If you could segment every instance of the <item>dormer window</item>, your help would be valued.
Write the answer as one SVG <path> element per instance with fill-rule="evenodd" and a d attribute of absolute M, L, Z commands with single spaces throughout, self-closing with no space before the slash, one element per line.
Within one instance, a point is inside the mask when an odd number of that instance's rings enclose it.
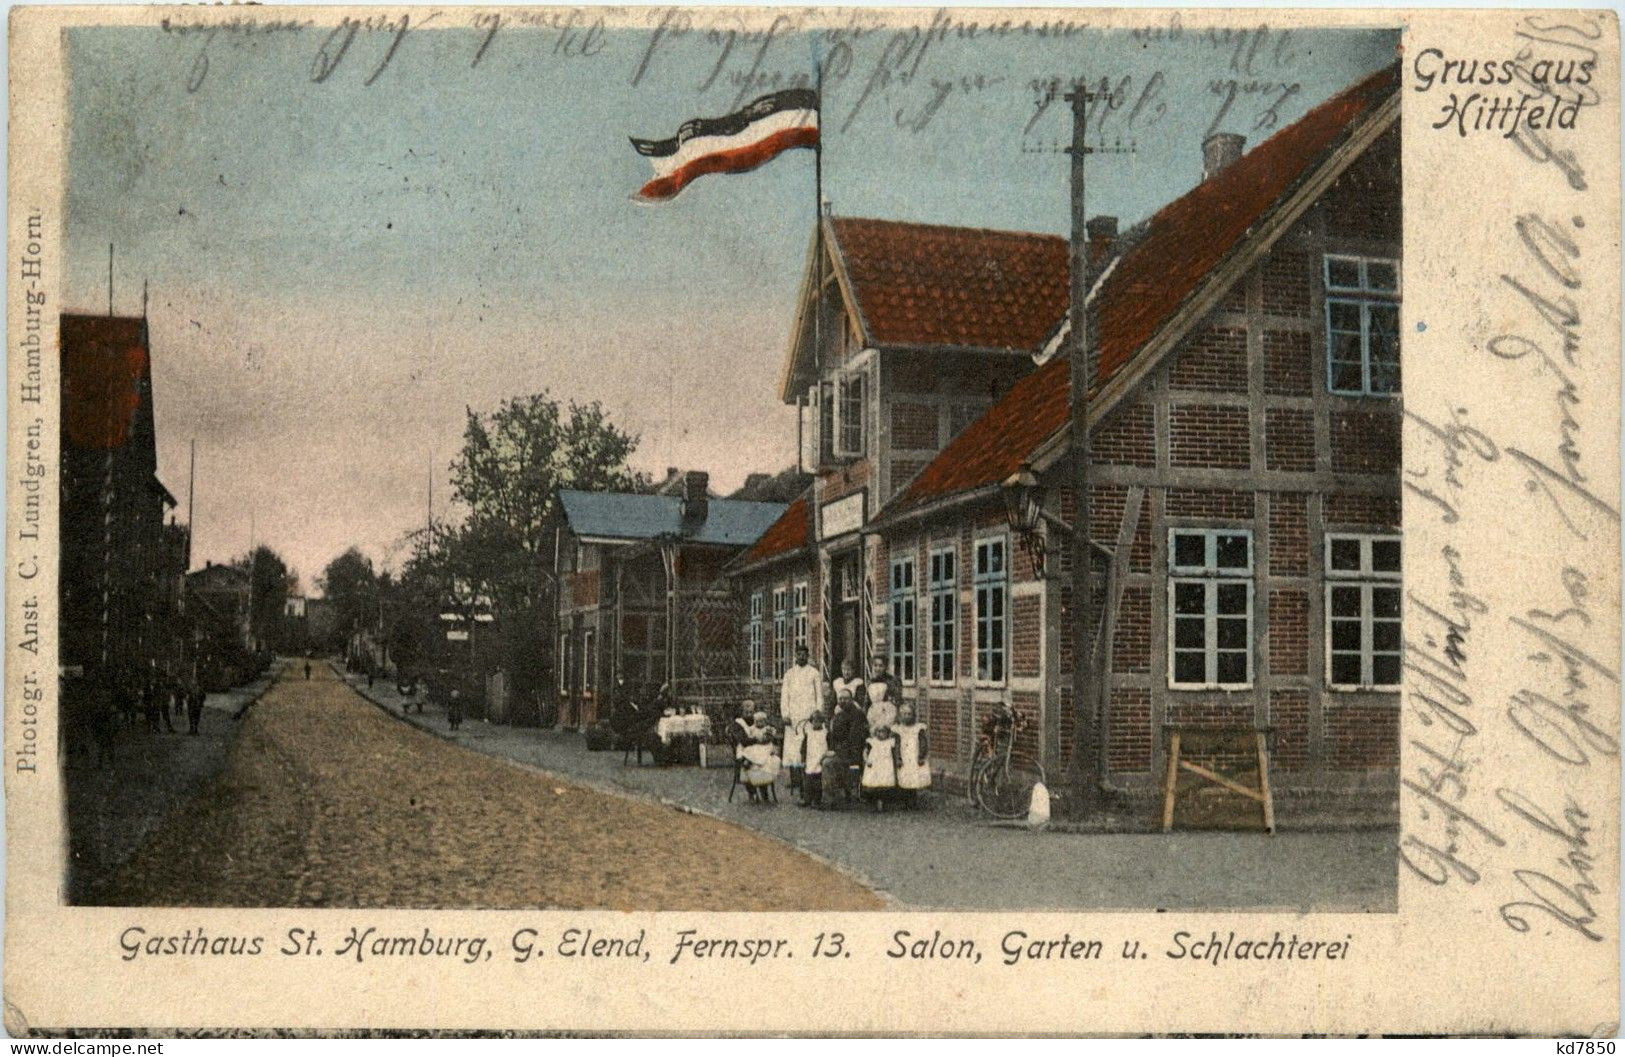
<path fill-rule="evenodd" d="M 849 371 L 839 376 L 837 384 L 838 392 L 836 407 L 835 440 L 835 456 L 842 459 L 859 458 L 865 454 L 865 415 L 866 377 L 861 371 Z"/>
<path fill-rule="evenodd" d="M 1387 396 L 1400 391 L 1399 344 L 1399 267 L 1392 259 L 1327 254 L 1324 265 L 1324 279 L 1326 292 L 1328 388 L 1334 394 L 1361 396 Z"/>

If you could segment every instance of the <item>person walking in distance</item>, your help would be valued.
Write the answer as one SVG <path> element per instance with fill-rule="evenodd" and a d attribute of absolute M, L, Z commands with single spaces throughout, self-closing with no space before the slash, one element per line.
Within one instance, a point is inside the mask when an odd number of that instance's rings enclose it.
<path fill-rule="evenodd" d="M 304 664 L 304 676 L 307 681 L 310 680 L 311 676 L 312 667 L 308 659 Z"/>
<path fill-rule="evenodd" d="M 820 709 L 823 697 L 822 679 L 817 669 L 810 664 L 808 648 L 804 645 L 796 647 L 795 664 L 785 672 L 781 688 L 780 715 L 784 730 L 781 758 L 789 771 L 789 786 L 792 791 L 799 791 L 802 785 L 803 771 L 803 742 L 806 722 Z"/>
<path fill-rule="evenodd" d="M 194 736 L 199 734 L 200 721 L 204 705 L 204 694 L 200 687 L 193 682 L 182 691 L 185 698 L 188 727 L 188 734 Z"/>
<path fill-rule="evenodd" d="M 463 708 L 460 687 L 453 686 L 449 693 L 446 706 L 449 729 L 454 732 L 459 729 L 463 718 Z"/>

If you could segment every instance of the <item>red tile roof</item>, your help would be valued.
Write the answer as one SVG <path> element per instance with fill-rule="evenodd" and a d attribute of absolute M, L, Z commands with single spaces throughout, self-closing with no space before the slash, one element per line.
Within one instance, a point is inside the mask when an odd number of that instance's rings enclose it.
<path fill-rule="evenodd" d="M 1056 236 L 845 217 L 830 219 L 835 246 L 869 342 L 879 345 L 936 345 L 1032 351 L 1039 346 L 1064 315 L 1068 298 L 1067 240 Z"/>
<path fill-rule="evenodd" d="M 1392 65 L 1330 99 L 1155 214 L 1147 224 L 1123 237 L 1133 240 L 1097 295 L 1100 354 L 1098 383 L 1104 383 L 1133 358 L 1265 213 L 1337 146 L 1358 119 L 1374 111 L 1397 87 L 1397 67 Z M 944 449 L 890 506 L 888 512 L 901 511 L 939 497 L 998 483 L 1018 471 L 1038 447 L 1069 422 L 1070 370 L 1064 357 L 1056 357 L 1023 379 Z"/>
<path fill-rule="evenodd" d="M 62 424 L 64 442 L 82 449 L 105 449 L 121 447 L 126 441 L 133 418 L 141 402 L 141 386 L 150 369 L 144 318 L 66 315 L 60 317 Z"/>
<path fill-rule="evenodd" d="M 745 567 L 789 554 L 813 544 L 813 529 L 809 493 L 804 493 L 785 509 L 784 513 L 760 536 L 754 544 L 732 563 L 736 567 Z"/>

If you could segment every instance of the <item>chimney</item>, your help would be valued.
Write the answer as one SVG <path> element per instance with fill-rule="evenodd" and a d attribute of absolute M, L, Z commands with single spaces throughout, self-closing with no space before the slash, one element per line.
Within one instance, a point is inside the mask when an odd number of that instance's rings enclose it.
<path fill-rule="evenodd" d="M 687 522 L 703 523 L 706 519 L 708 511 L 708 473 L 701 471 L 687 471 L 682 477 L 681 507 L 683 520 Z"/>
<path fill-rule="evenodd" d="M 1100 273 L 1105 261 L 1110 257 L 1118 231 L 1118 217 L 1105 215 L 1089 218 L 1086 222 L 1086 229 L 1088 245 L 1088 265 L 1089 281 L 1091 286 Z"/>
<path fill-rule="evenodd" d="M 1246 141 L 1244 136 L 1234 133 L 1219 132 L 1209 136 L 1202 142 L 1203 162 L 1203 180 L 1209 179 L 1242 156 Z"/>

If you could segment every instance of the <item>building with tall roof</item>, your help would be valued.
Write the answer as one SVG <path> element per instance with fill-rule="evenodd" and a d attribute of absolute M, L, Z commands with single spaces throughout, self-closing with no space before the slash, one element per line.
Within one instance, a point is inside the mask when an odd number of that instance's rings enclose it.
<path fill-rule="evenodd" d="M 164 515 L 177 501 L 158 479 L 149 335 L 145 318 L 64 314 L 60 317 L 61 419 L 60 624 L 60 665 L 66 674 L 136 683 L 180 675 L 179 583 L 188 547 L 165 534 Z"/>
<path fill-rule="evenodd" d="M 803 450 L 815 482 L 730 568 L 744 601 L 744 659 L 758 695 L 770 696 L 794 646 L 805 643 L 825 669 L 883 654 L 929 728 L 933 771 L 950 785 L 964 779 L 979 732 L 995 709 L 1012 708 L 1026 719 L 1016 750 L 1058 779 L 1094 753 L 1114 800 L 1143 807 L 1160 795 L 1169 730 L 1215 728 L 1266 731 L 1273 748 L 1270 777 L 1288 822 L 1296 805 L 1331 803 L 1391 819 L 1396 789 L 1400 668 L 1400 186 L 1397 78 L 1392 67 L 1331 98 L 1249 151 L 1239 136 L 1218 134 L 1202 145 L 1203 179 L 1192 190 L 1125 232 L 1104 216 L 1088 222 L 1092 359 L 1089 536 L 1093 544 L 1098 632 L 1085 665 L 1073 664 L 1070 555 L 1073 514 L 1067 242 L 1051 237 L 826 216 L 815 234 L 780 395 L 802 407 Z M 1105 711 L 1099 745 L 1076 722 L 1097 701 Z"/>

